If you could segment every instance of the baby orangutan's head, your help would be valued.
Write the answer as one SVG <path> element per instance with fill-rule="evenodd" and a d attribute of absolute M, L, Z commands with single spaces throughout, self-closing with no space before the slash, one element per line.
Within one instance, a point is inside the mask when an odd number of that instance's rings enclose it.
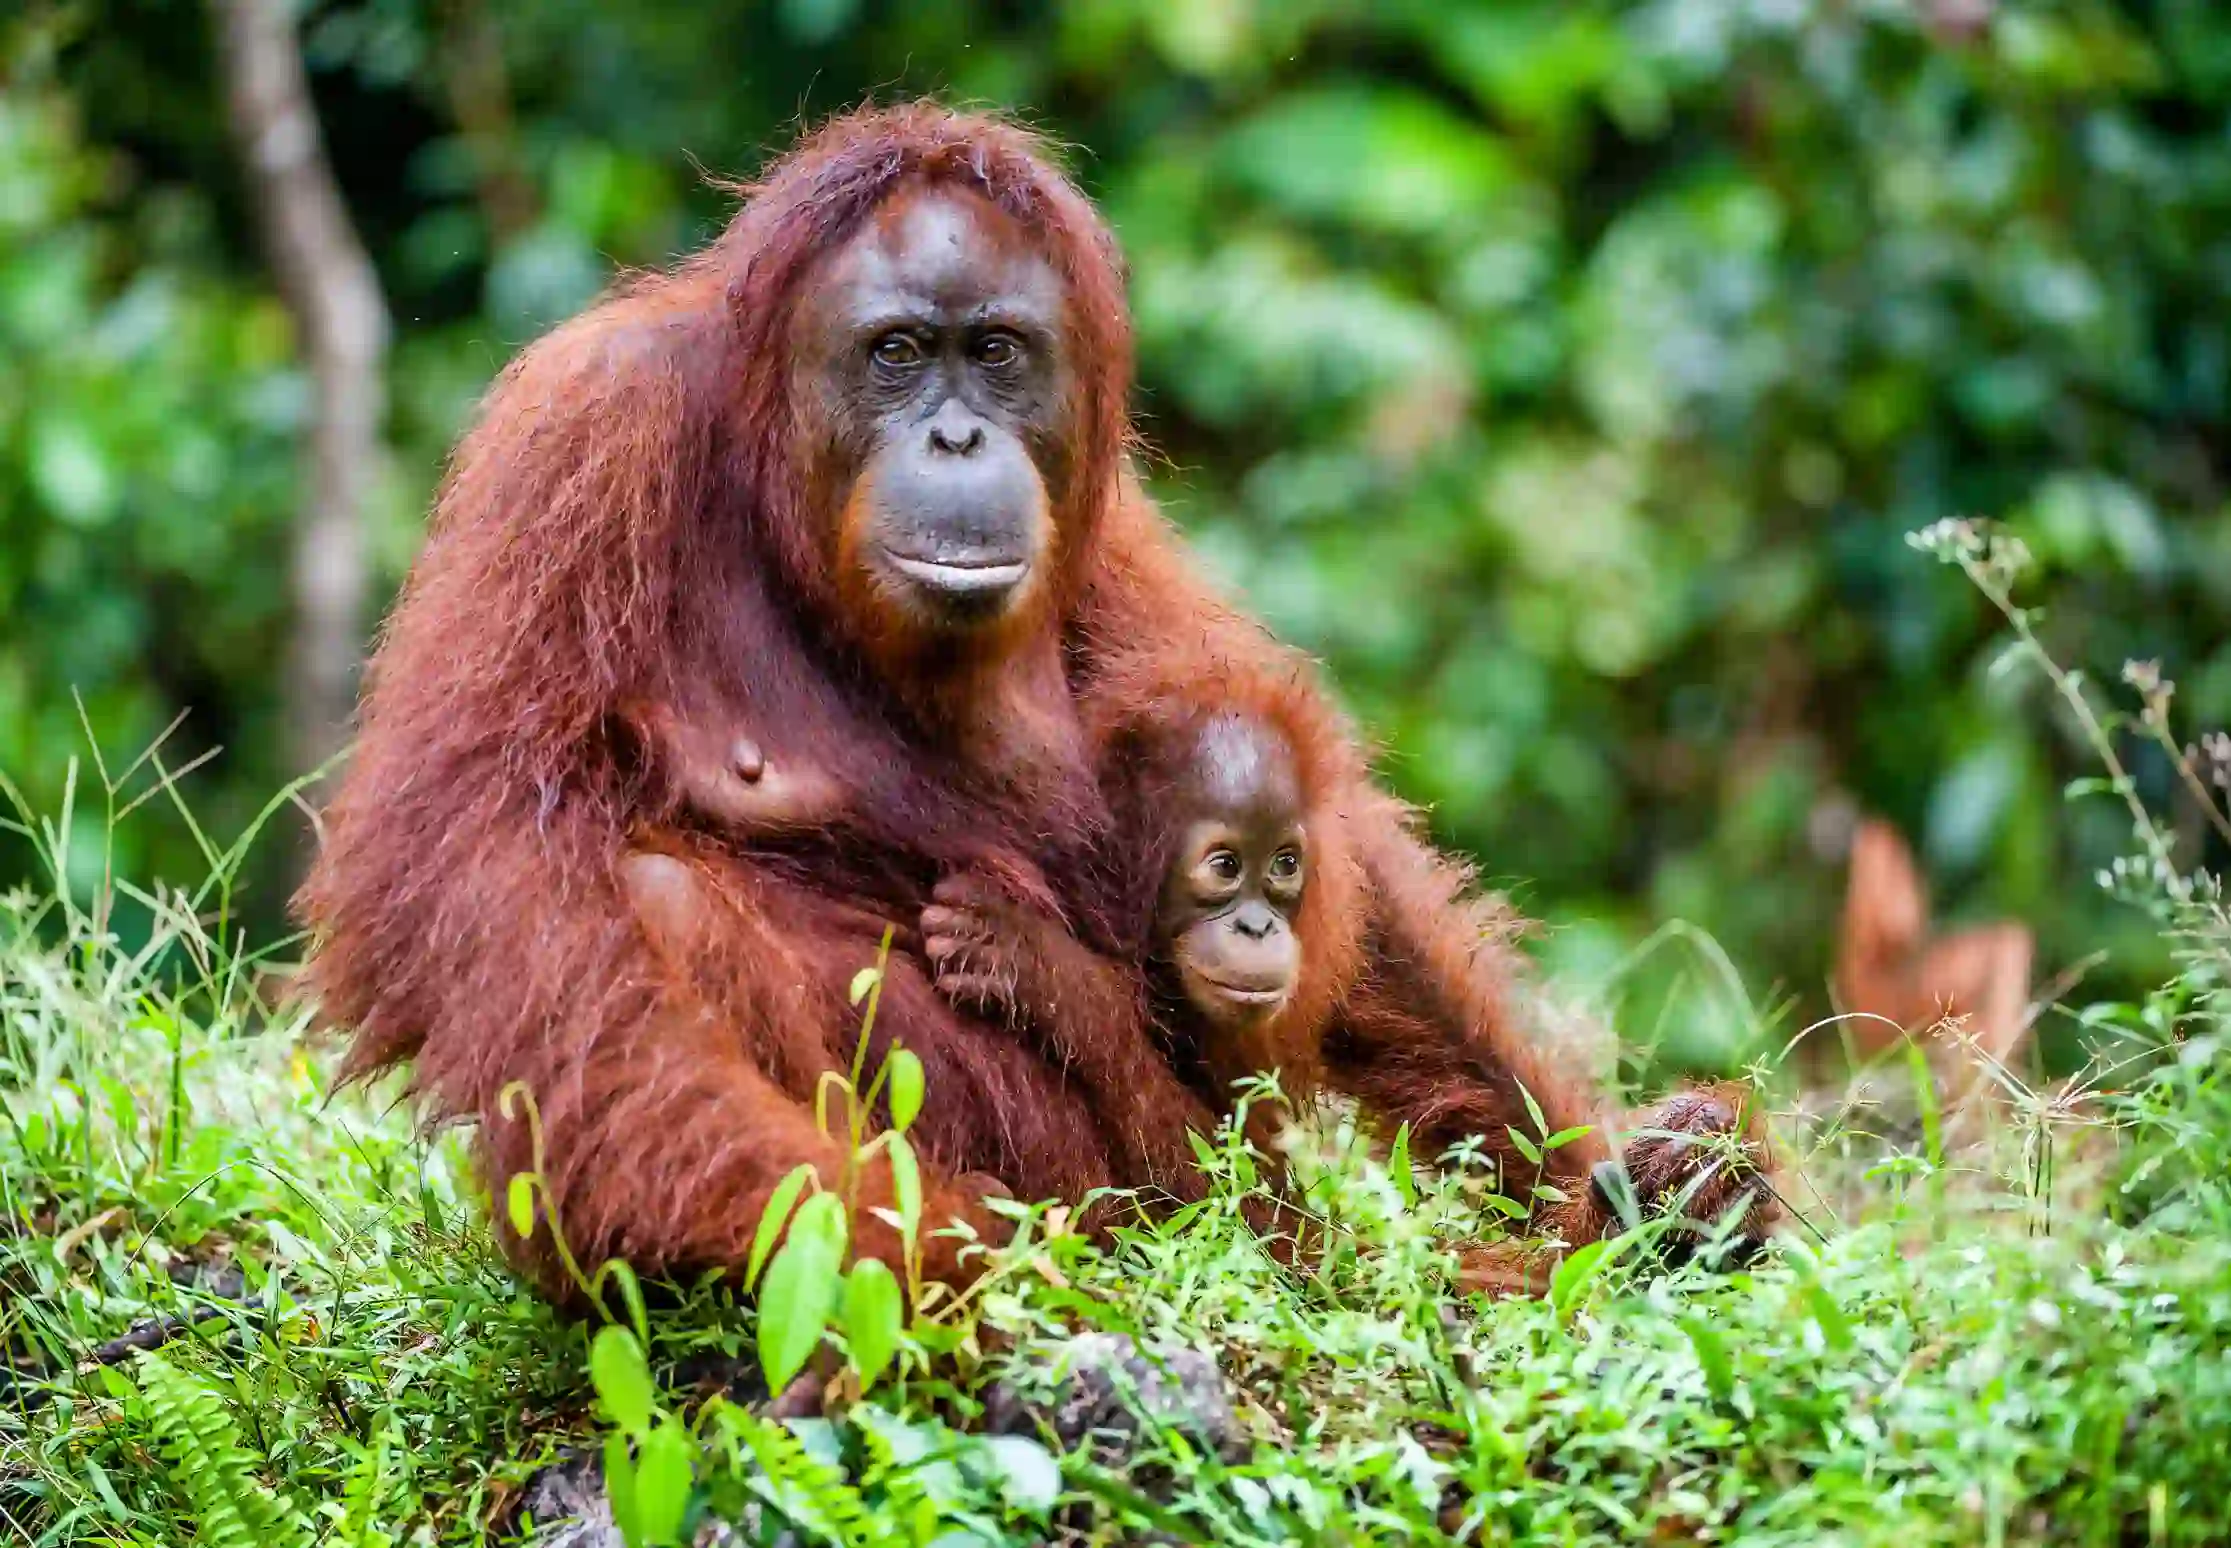
<path fill-rule="evenodd" d="M 1154 936 L 1174 969 L 1188 1003 L 1212 1025 L 1228 1029 L 1252 1027 L 1274 1018 L 1294 994 L 1303 965 L 1296 923 L 1309 873 L 1302 790 L 1293 749 L 1281 735 L 1243 714 L 1221 713 L 1206 719 L 1174 789 L 1169 821 L 1177 838 L 1159 898 Z"/>

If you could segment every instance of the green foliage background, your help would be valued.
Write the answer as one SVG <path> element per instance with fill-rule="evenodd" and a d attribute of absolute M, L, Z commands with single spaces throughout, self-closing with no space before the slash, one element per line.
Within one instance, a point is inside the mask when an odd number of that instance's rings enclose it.
<path fill-rule="evenodd" d="M 304 29 L 332 153 L 400 325 L 379 551 L 389 584 L 407 564 L 442 454 L 484 382 L 523 341 L 588 300 L 617 264 L 655 263 L 705 238 L 724 214 L 698 171 L 746 172 L 804 117 L 917 90 L 1016 109 L 1062 138 L 1129 248 L 1156 487 L 1222 573 L 1289 637 L 1318 650 L 1438 830 L 1555 923 L 1549 953 L 1598 972 L 1655 922 L 1680 916 L 1716 934 L 1753 986 L 1777 982 L 1817 1013 L 1840 886 L 1839 813 L 1878 810 L 1913 834 L 1954 912 L 2011 911 L 2040 926 L 2048 972 L 2109 943 L 2158 953 L 2094 897 L 2088 878 L 2127 838 L 2107 803 L 2060 804 L 2079 754 L 2037 731 L 2036 690 L 1989 672 L 1987 619 L 1900 535 L 1948 513 L 2002 516 L 2031 543 L 2056 591 L 2056 650 L 2109 672 L 2127 656 L 2161 657 L 2198 724 L 2231 722 L 2231 521 L 2225 520 L 2231 264 L 2231 14 L 2200 0 L 1652 0 L 1193 0 L 921 1 L 366 0 L 310 6 Z M 282 780 L 276 686 L 302 378 L 243 215 L 199 7 L 156 0 L 77 0 L 0 24 L 0 767 L 49 807 L 80 735 L 74 688 L 104 749 L 127 758 L 186 707 L 178 754 L 225 745 L 189 788 L 220 829 L 242 822 Z M 1639 976 L 1629 1022 L 1661 1027 L 1681 1063 L 1727 1063 L 1736 1016 L 1676 983 L 1664 964 Z M 199 872 L 182 836 L 147 826 L 127 873 Z M 257 895 L 276 912 L 285 853 L 276 847 Z"/>

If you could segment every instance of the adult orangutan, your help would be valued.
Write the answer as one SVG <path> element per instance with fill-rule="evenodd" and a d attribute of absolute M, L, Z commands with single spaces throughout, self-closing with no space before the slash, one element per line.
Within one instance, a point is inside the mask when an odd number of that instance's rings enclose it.
<path fill-rule="evenodd" d="M 671 272 L 645 276 L 528 349 L 501 378 L 457 453 L 422 554 L 371 664 L 355 760 L 326 816 L 324 848 L 298 903 L 317 940 L 307 979 L 326 1023 L 350 1030 L 352 1077 L 411 1061 L 414 1088 L 438 1118 L 474 1120 L 492 1178 L 530 1165 L 527 1130 L 500 1110 L 507 1085 L 528 1086 L 542 1115 L 548 1199 L 577 1258 L 624 1257 L 645 1273 L 731 1265 L 744 1256 L 771 1188 L 801 1161 L 833 1178 L 844 1156 L 811 1118 L 817 1077 L 849 1062 L 857 1026 L 843 989 L 888 925 L 911 935 L 945 876 L 988 875 L 1103 946 L 1109 925 L 1092 910 L 1091 852 L 1107 821 L 1080 716 L 1126 641 L 1186 637 L 1238 659 L 1274 660 L 1280 648 L 1205 591 L 1182 547 L 1122 474 L 1130 347 L 1115 248 L 1089 205 L 1019 129 L 928 105 L 840 119 L 774 166 L 721 238 Z M 1335 803 L 1368 880 L 1352 929 L 1364 967 L 1327 1024 L 1324 1075 L 1387 1121 L 1408 1120 L 1419 1152 L 1480 1132 L 1522 1192 L 1535 1178 L 1504 1126 L 1525 1127 L 1521 1081 L 1557 1129 L 1596 1119 L 1591 1095 L 1551 1076 L 1511 1003 L 1513 955 L 1462 900 L 1465 876 L 1416 840 L 1403 810 L 1357 775 Z M 910 949 L 889 965 L 878 1029 L 923 1057 L 931 1100 L 912 1133 L 926 1158 L 925 1213 L 991 1227 L 979 1195 L 993 1184 L 1034 1199 L 1118 1181 L 1089 1109 L 1059 1068 L 1007 1028 L 952 1006 Z M 740 845 L 694 827 L 671 762 L 629 728 L 644 705 L 679 707 L 684 723 L 762 729 L 778 756 L 841 779 L 845 822 Z M 1660 1139 L 1629 1149 L 1634 1173 L 1670 1187 L 1709 1158 Z M 1597 1134 L 1550 1154 L 1547 1180 L 1578 1184 L 1610 1152 Z M 1678 1099 L 1655 1121 L 1686 1134 L 1733 1121 L 1707 1100 Z M 894 1233 L 867 1211 L 855 1218 L 859 1251 L 895 1258 Z M 1575 1206 L 1560 1223 L 1574 1237 L 1604 1229 L 1602 1212 Z M 962 1275 L 952 1242 L 932 1240 L 927 1273 Z"/>

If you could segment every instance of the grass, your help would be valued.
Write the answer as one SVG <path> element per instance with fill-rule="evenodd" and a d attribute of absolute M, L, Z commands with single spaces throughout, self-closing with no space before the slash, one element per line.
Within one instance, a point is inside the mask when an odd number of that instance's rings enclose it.
<path fill-rule="evenodd" d="M 1747 1272 L 1661 1274 L 1618 1252 L 1587 1261 L 1542 1301 L 1486 1305 L 1457 1297 L 1441 1242 L 1483 1229 L 1482 1179 L 1459 1170 L 1419 1184 L 1389 1174 L 1334 1115 L 1305 1131 L 1295 1160 L 1353 1245 L 1304 1278 L 1270 1264 L 1237 1216 L 1253 1170 L 1237 1140 L 1209 1157 L 1218 1191 L 1205 1208 L 1095 1252 L 1045 1218 L 934 1360 L 910 1343 L 893 1374 L 829 1419 L 777 1425 L 700 1394 L 693 1375 L 750 1367 L 752 1315 L 709 1286 L 642 1320 L 657 1392 L 636 1390 L 617 1337 L 559 1319 L 514 1285 L 490 1252 L 483 1200 L 451 1141 L 428 1142 L 381 1096 L 330 1096 L 323 1061 L 261 997 L 256 959 L 217 935 L 211 897 L 110 888 L 82 909 L 61 882 L 0 904 L 0 1465 L 0 1537 L 32 1543 L 369 1544 L 489 1542 L 538 1465 L 621 1434 L 647 1476 L 657 1429 L 686 1433 L 696 1475 L 675 1500 L 745 1520 L 739 1541 L 883 1543 L 1228 1542 L 2210 1543 L 2231 1540 L 2231 1078 L 2221 989 L 2231 944 L 2221 901 L 2144 844 L 2126 884 L 2178 943 L 2186 970 L 2146 1005 L 2090 1007 L 2079 1018 L 2107 1050 L 2080 1095 L 2008 1093 L 1984 1142 L 1959 1150 L 1910 1081 L 1904 1122 L 1846 1099 L 1784 1129 L 1804 1173 L 1806 1223 Z M 1123 1465 L 969 1431 L 988 1387 L 1086 1327 L 1210 1348 L 1241 1389 L 1252 1446 L 1234 1462 L 1166 1432 Z M 167 1315 L 183 1329 L 158 1351 L 94 1352 L 128 1330 Z M 71 873 L 53 826 L 25 823 L 58 878 Z"/>

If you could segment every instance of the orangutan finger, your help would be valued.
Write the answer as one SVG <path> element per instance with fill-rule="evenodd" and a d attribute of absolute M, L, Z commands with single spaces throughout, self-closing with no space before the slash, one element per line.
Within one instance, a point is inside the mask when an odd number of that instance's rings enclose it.
<path fill-rule="evenodd" d="M 1007 978 L 1002 973 L 978 971 L 941 975 L 936 986 L 955 1001 L 985 1006 L 998 1006 L 1007 1003 Z"/>
<path fill-rule="evenodd" d="M 1008 901 L 1001 889 L 990 879 L 977 872 L 964 871 L 947 874 L 933 885 L 932 897 L 935 902 L 958 908 L 989 911 Z"/>

